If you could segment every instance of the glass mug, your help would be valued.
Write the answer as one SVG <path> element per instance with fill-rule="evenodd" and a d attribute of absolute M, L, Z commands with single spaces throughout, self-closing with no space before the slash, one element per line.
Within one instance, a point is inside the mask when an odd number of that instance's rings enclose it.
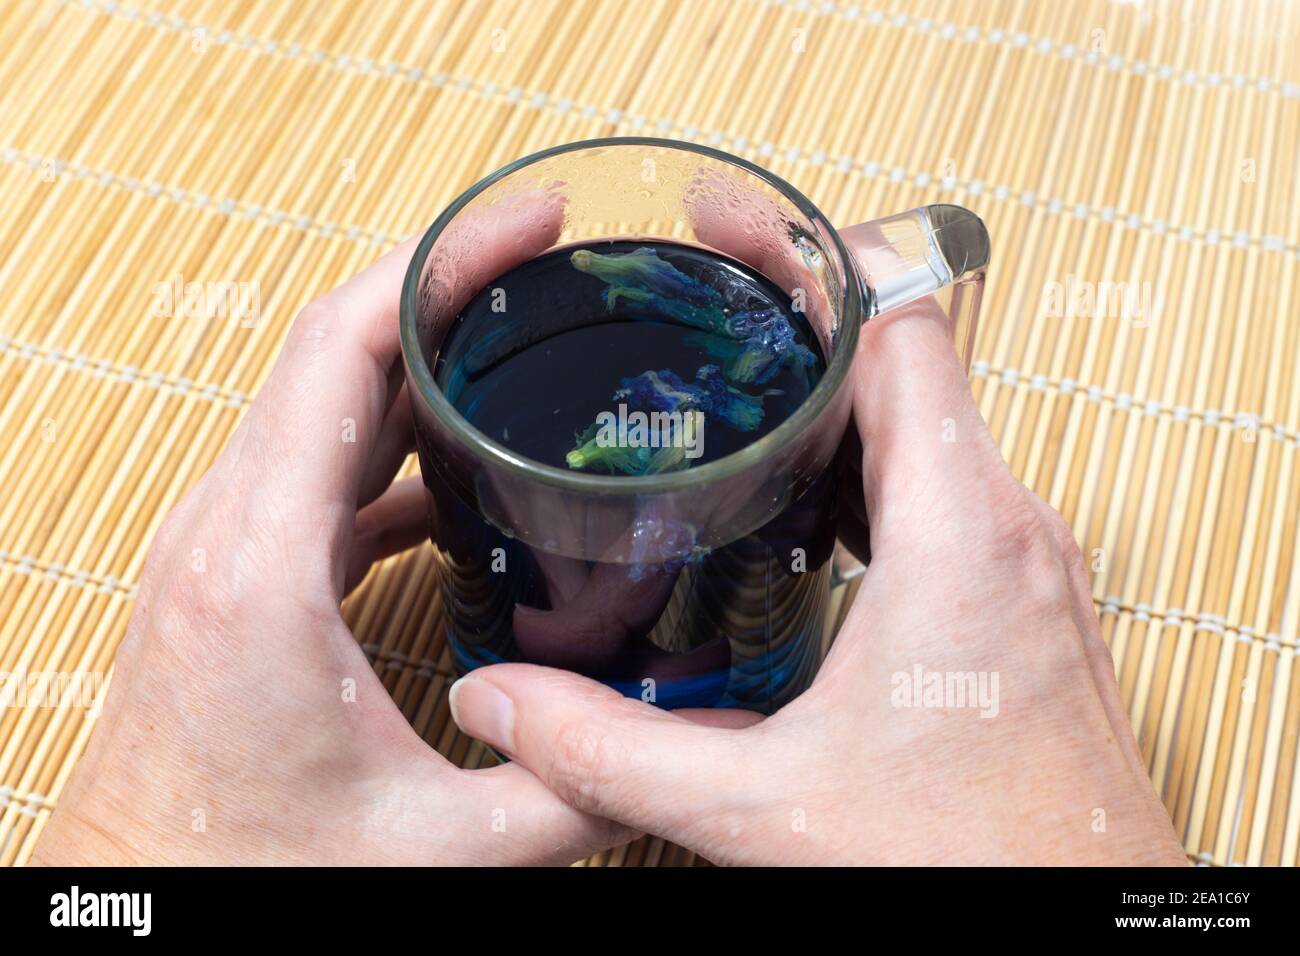
<path fill-rule="evenodd" d="M 523 661 L 572 669 L 661 707 L 740 707 L 770 714 L 808 687 L 828 646 L 836 499 L 852 389 L 846 385 L 862 321 L 926 295 L 935 295 L 950 320 L 955 345 L 969 366 L 989 243 L 982 221 L 961 207 L 933 204 L 852 229 L 849 245 L 808 199 L 778 177 L 742 159 L 697 144 L 650 138 L 610 138 L 557 146 L 518 160 L 480 181 L 458 197 L 424 234 L 408 270 L 401 297 L 400 331 L 433 542 L 440 558 L 441 613 L 457 672 L 504 661 Z M 565 246 L 623 239 L 670 242 L 736 259 L 799 298 L 827 364 L 808 397 L 776 428 L 736 452 L 680 471 L 634 477 L 569 471 L 527 459 L 474 428 L 453 406 L 434 379 L 439 350 L 460 308 L 514 266 Z M 502 322 L 543 323 L 551 335 L 570 321 L 562 311 L 526 310 Z M 507 330 L 523 341 L 542 332 L 522 326 Z"/>

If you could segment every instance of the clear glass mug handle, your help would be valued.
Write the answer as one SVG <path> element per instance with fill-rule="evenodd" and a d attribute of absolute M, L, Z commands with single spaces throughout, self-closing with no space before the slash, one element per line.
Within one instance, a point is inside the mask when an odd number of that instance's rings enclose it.
<path fill-rule="evenodd" d="M 867 319 L 932 294 L 949 317 L 954 345 L 966 368 L 970 369 L 984 277 L 989 257 L 989 236 L 983 221 L 971 211 L 952 204 L 937 204 L 917 208 L 839 231 L 873 297 L 867 308 Z"/>

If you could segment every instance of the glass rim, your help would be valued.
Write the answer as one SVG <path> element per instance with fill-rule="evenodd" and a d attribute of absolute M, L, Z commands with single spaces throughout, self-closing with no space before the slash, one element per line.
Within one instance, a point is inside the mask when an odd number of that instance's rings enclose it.
<path fill-rule="evenodd" d="M 859 267 L 833 225 L 807 197 L 779 176 L 740 157 L 701 144 L 656 137 L 602 137 L 553 146 L 519 158 L 479 180 L 454 199 L 423 234 L 406 272 L 399 304 L 399 333 L 408 378 L 419 389 L 421 397 L 457 441 L 477 458 L 521 477 L 570 491 L 599 495 L 632 496 L 682 491 L 739 474 L 786 447 L 821 415 L 846 379 L 855 355 L 860 326 L 866 320 Z M 806 399 L 772 431 L 741 449 L 690 469 L 645 476 L 604 475 L 566 470 L 523 456 L 490 438 L 466 420 L 438 388 L 417 336 L 418 285 L 431 249 L 446 228 L 471 201 L 493 185 L 524 168 L 556 155 L 611 146 L 648 146 L 693 152 L 741 168 L 770 185 L 810 220 L 823 222 L 845 269 L 845 290 L 839 316 L 841 341 L 828 358 L 826 371 Z"/>

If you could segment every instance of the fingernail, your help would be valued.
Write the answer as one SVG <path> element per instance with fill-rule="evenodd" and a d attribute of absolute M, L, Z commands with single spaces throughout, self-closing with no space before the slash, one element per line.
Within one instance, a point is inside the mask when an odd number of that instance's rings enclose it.
<path fill-rule="evenodd" d="M 466 733 L 507 753 L 512 753 L 514 749 L 515 708 L 511 699 L 493 684 L 470 675 L 457 680 L 450 689 L 448 700 L 453 720 Z"/>

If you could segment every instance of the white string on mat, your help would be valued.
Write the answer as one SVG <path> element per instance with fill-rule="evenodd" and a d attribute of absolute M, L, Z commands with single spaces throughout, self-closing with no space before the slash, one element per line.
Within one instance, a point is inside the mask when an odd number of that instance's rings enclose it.
<path fill-rule="evenodd" d="M 167 393 L 185 395 L 199 400 L 223 404 L 230 407 L 241 408 L 251 403 L 251 397 L 240 390 L 227 389 L 214 383 L 200 384 L 188 378 L 172 376 L 156 371 L 149 371 L 65 349 L 45 346 L 0 335 L 0 352 L 12 354 L 24 359 L 58 365 L 99 378 L 114 379 L 121 382 L 138 384 Z"/>
<path fill-rule="evenodd" d="M 214 212 L 223 215 L 261 221 L 275 227 L 287 226 L 328 238 L 340 236 L 350 241 L 364 241 L 377 246 L 395 245 L 401 238 L 380 230 L 355 225 L 346 227 L 327 221 L 318 220 L 303 214 L 295 214 L 228 197 L 218 198 L 199 191 L 189 191 L 154 181 L 142 180 L 56 157 L 27 152 L 12 146 L 0 148 L 0 164 L 25 166 L 46 176 L 51 183 L 65 175 L 77 180 L 122 190 Z"/>
<path fill-rule="evenodd" d="M 1109 596 L 1101 599 L 1094 598 L 1093 602 L 1098 608 L 1098 616 L 1116 616 L 1126 613 L 1143 622 L 1160 621 L 1162 627 L 1180 627 L 1187 622 L 1194 622 L 1194 632 L 1214 633 L 1223 636 L 1234 636 L 1239 643 L 1249 644 L 1253 642 L 1262 643 L 1266 651 L 1294 654 L 1300 646 L 1300 636 L 1284 636 L 1276 632 L 1260 633 L 1248 625 L 1230 624 L 1222 615 L 1172 608 L 1158 611 L 1142 601 L 1129 607 L 1119 597 Z"/>
<path fill-rule="evenodd" d="M 0 565 L 9 565 L 14 573 L 33 576 L 41 576 L 49 580 L 62 580 L 76 587 L 91 589 L 99 593 L 117 593 L 133 600 L 138 594 L 138 584 L 125 582 L 112 575 L 100 575 L 81 569 L 72 568 L 59 562 L 50 562 L 36 556 L 13 553 L 0 547 Z"/>
<path fill-rule="evenodd" d="M 575 113 L 584 120 L 602 119 L 610 125 L 626 124 L 631 132 L 650 132 L 705 143 L 737 153 L 752 151 L 764 158 L 779 156 L 793 162 L 804 161 L 816 167 L 833 163 L 838 172 L 855 172 L 871 178 L 883 178 L 895 183 L 911 182 L 919 188 L 934 186 L 945 192 L 961 192 L 966 195 L 988 195 L 1000 202 L 1014 201 L 1024 206 L 1040 207 L 1053 215 L 1071 214 L 1078 219 L 1092 219 L 1169 238 L 1211 246 L 1225 245 L 1300 255 L 1300 244 L 1276 235 L 1255 236 L 1241 230 L 1205 229 L 1172 223 L 1160 218 L 1148 219 L 1137 213 L 1040 196 L 1034 191 L 953 176 L 941 176 L 844 155 L 832 157 L 824 151 L 774 144 L 716 130 L 705 130 L 668 119 L 654 120 L 616 108 L 582 104 L 541 91 L 528 92 L 518 85 L 503 89 L 495 83 L 437 71 L 431 73 L 417 66 L 331 52 L 210 27 L 176 16 L 166 16 L 106 0 L 79 0 L 87 9 L 183 34 L 199 32 L 210 42 L 252 52 L 303 60 L 318 65 L 369 75 L 382 74 L 400 81 L 452 89 L 521 106 L 565 114 Z M 76 5 L 74 0 L 55 0 L 62 5 Z"/>
<path fill-rule="evenodd" d="M 1224 86 L 1261 92 L 1279 92 L 1284 98 L 1300 99 L 1300 84 L 1281 81 L 1265 76 L 1247 76 L 1236 73 L 1227 76 L 1214 72 L 1204 72 L 1084 49 L 1080 45 L 999 27 L 966 26 L 922 16 L 914 16 L 901 12 L 889 12 L 854 4 L 842 5 L 828 1 L 815 4 L 807 0 L 764 0 L 772 5 L 823 16 L 863 21 L 869 24 L 937 36 L 944 40 L 986 44 L 1027 50 L 1092 67 L 1102 67 L 1113 72 L 1127 72 L 1137 76 L 1214 88 Z"/>
<path fill-rule="evenodd" d="M 33 792 L 20 792 L 8 785 L 0 785 L 0 808 L 5 807 L 13 803 L 21 803 L 20 812 L 33 817 L 37 816 L 39 811 L 42 807 L 53 809 L 55 805 L 54 801 L 44 795 Z"/>
<path fill-rule="evenodd" d="M 1259 414 L 1211 409 L 1201 410 L 1138 397 L 1125 393 L 1108 394 L 1099 386 L 1080 383 L 1070 378 L 1054 380 L 1041 373 L 1034 373 L 1013 369 L 993 369 L 985 360 L 972 363 L 971 374 L 995 383 L 1015 387 L 1022 383 L 1037 391 L 1055 390 L 1065 396 L 1081 395 L 1085 400 L 1099 404 L 1111 404 L 1121 411 L 1133 411 L 1152 417 L 1168 416 L 1178 423 L 1197 420 L 1210 427 L 1226 425 L 1244 430 L 1251 429 L 1259 435 L 1300 446 L 1300 431 L 1289 429 L 1281 423 L 1262 421 Z"/>

